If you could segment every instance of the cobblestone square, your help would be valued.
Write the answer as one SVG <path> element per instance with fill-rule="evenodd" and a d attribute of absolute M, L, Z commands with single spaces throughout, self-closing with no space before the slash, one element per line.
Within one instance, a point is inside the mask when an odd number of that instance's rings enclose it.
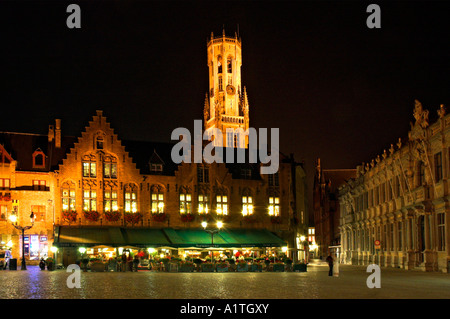
<path fill-rule="evenodd" d="M 390 268 L 381 268 L 381 288 L 367 288 L 366 281 L 369 275 L 364 266 L 340 265 L 340 277 L 328 277 L 328 267 L 323 263 L 310 264 L 306 273 L 289 272 L 277 273 L 270 272 L 252 273 L 170 273 L 145 271 L 133 272 L 81 272 L 81 288 L 68 288 L 66 282 L 69 275 L 65 270 L 42 271 L 36 266 L 28 266 L 28 271 L 1 271 L 2 283 L 0 298 L 5 299 L 171 299 L 414 299 L 418 298 L 433 299 L 450 299 L 450 274 L 442 273 L 429 273 Z"/>

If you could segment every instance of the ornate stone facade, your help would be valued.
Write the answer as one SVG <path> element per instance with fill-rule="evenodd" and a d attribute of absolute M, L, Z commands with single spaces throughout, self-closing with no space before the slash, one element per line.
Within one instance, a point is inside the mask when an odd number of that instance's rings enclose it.
<path fill-rule="evenodd" d="M 341 210 L 340 228 L 343 250 L 342 263 L 365 264 L 376 263 L 383 266 L 398 267 L 406 269 L 421 269 L 425 271 L 449 271 L 450 253 L 449 215 L 450 209 L 448 202 L 450 194 L 449 188 L 450 168 L 450 116 L 445 115 L 445 108 L 441 105 L 438 111 L 438 120 L 430 126 L 429 121 L 429 110 L 424 110 L 420 102 L 416 100 L 413 114 L 416 122 L 411 124 L 407 141 L 398 140 L 395 148 L 392 143 L 390 148 L 369 165 L 364 163 L 357 167 L 357 177 L 340 188 L 339 195 Z M 376 240 L 381 242 L 379 249 L 375 245 Z"/>

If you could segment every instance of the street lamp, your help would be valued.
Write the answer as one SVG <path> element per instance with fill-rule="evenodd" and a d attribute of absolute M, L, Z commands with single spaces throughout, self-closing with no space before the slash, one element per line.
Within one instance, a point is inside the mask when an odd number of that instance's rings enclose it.
<path fill-rule="evenodd" d="M 223 226 L 223 222 L 222 221 L 218 221 L 216 225 L 217 227 L 217 229 L 206 229 L 207 225 L 207 222 L 205 221 L 204 220 L 201 224 L 205 231 L 211 234 L 211 238 L 212 246 L 214 246 L 214 234 L 218 233 Z M 213 255 L 213 251 L 211 251 L 211 257 L 213 264 L 214 262 Z"/>
<path fill-rule="evenodd" d="M 21 270 L 27 270 L 26 266 L 25 255 L 24 236 L 25 229 L 26 230 L 31 229 L 33 226 L 35 221 L 35 217 L 33 211 L 30 216 L 31 225 L 29 226 L 19 226 L 17 222 L 17 216 L 14 211 L 10 216 L 9 218 L 11 222 L 14 227 L 22 232 L 22 257 Z"/>

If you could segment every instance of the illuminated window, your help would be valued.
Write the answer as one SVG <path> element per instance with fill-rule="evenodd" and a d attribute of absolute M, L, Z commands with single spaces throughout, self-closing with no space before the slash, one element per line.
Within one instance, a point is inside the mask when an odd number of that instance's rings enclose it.
<path fill-rule="evenodd" d="M 97 211 L 97 195 L 96 190 L 86 189 L 84 189 L 83 192 L 83 210 L 86 211 Z"/>
<path fill-rule="evenodd" d="M 45 206 L 37 205 L 33 205 L 32 207 L 31 205 L 31 210 L 34 214 L 35 218 L 35 221 L 39 222 L 40 221 L 45 221 L 45 217 L 46 211 Z"/>
<path fill-rule="evenodd" d="M 0 178 L 0 188 L 5 189 L 9 189 L 10 187 L 10 179 L 4 178 Z"/>
<path fill-rule="evenodd" d="M 107 212 L 117 212 L 118 210 L 118 195 L 117 190 L 106 190 L 105 188 L 104 193 L 104 211 Z"/>
<path fill-rule="evenodd" d="M 180 193 L 180 214 L 188 214 L 192 213 L 191 206 L 191 194 L 187 193 Z"/>
<path fill-rule="evenodd" d="M 83 169 L 83 177 L 94 178 L 96 177 L 96 162 L 87 161 L 83 161 L 82 165 Z"/>
<path fill-rule="evenodd" d="M 226 195 L 217 195 L 216 198 L 216 211 L 217 215 L 228 215 L 228 199 Z"/>
<path fill-rule="evenodd" d="M 269 215 L 272 216 L 279 216 L 280 214 L 280 202 L 279 197 L 269 197 Z"/>
<path fill-rule="evenodd" d="M 67 183 L 67 182 L 62 185 L 62 210 L 65 211 L 74 211 L 76 210 L 75 205 L 75 187 L 73 183 Z"/>
<path fill-rule="evenodd" d="M 45 190 L 46 185 L 46 181 L 44 180 L 33 180 L 33 189 L 38 190 Z"/>
<path fill-rule="evenodd" d="M 251 196 L 242 196 L 242 215 L 244 216 L 248 216 L 253 214 L 253 200 Z"/>
<path fill-rule="evenodd" d="M 125 188 L 124 196 L 125 212 L 129 212 L 136 213 L 137 211 L 137 187 L 128 185 Z"/>
<path fill-rule="evenodd" d="M 208 214 L 209 212 L 209 200 L 208 202 L 209 197 L 206 195 L 201 194 L 199 195 L 198 196 L 198 213 L 201 214 Z"/>
<path fill-rule="evenodd" d="M 104 178 L 118 179 L 117 178 L 117 158 L 108 156 L 104 158 L 103 171 Z"/>
<path fill-rule="evenodd" d="M 151 190 L 151 211 L 153 214 L 158 213 L 164 213 L 164 196 L 163 189 L 159 187 L 153 186 Z"/>

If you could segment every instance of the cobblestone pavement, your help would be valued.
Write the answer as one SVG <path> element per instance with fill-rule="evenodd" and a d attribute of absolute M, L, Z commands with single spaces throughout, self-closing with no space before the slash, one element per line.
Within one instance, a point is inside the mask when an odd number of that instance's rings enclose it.
<path fill-rule="evenodd" d="M 306 273 L 295 273 L 291 272 L 279 273 L 264 272 L 260 273 L 165 273 L 146 271 L 119 273 L 121 272 L 81 272 L 81 288 L 68 288 L 66 283 L 69 275 L 65 270 L 42 271 L 36 266 L 28 266 L 28 271 L 0 271 L 1 284 L 0 298 L 27 299 L 39 298 L 50 299 L 104 299 L 108 298 L 133 299 L 203 299 L 207 298 L 222 299 L 361 299 L 404 299 L 417 298 L 446 299 L 450 298 L 450 274 L 438 273 L 429 273 L 389 268 L 381 268 L 381 288 L 367 288 L 366 281 L 370 273 L 366 273 L 366 267 L 360 266 L 340 265 L 340 277 L 329 277 L 327 264 L 310 264 Z"/>

